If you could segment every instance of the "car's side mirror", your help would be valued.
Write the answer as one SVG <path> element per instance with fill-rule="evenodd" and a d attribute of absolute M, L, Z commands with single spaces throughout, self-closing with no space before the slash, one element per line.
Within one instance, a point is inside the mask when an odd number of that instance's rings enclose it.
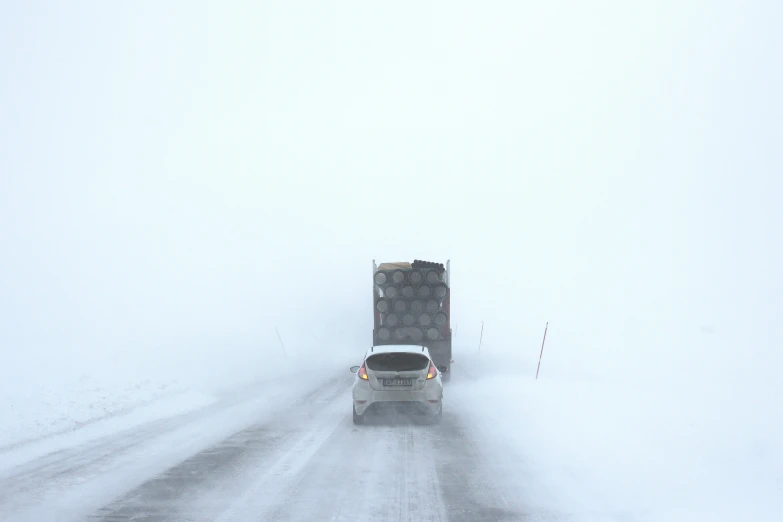
<path fill-rule="evenodd" d="M 360 367 L 361 366 L 352 366 L 351 368 L 350 366 L 350 370 L 352 373 L 356 373 Z"/>
<path fill-rule="evenodd" d="M 447 367 L 445 365 L 442 365 L 437 367 L 437 369 L 442 373 L 447 371 Z"/>

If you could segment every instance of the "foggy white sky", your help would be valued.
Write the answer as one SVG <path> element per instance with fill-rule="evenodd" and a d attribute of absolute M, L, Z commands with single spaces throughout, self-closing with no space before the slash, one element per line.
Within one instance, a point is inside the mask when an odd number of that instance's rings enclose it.
<path fill-rule="evenodd" d="M 361 352 L 370 341 L 370 260 L 453 259 L 454 319 L 472 345 L 485 319 L 487 350 L 535 349 L 545 321 L 553 322 L 552 342 L 574 359 L 621 353 L 620 359 L 645 361 L 709 324 L 747 366 L 772 356 L 781 310 L 781 120 L 781 8 L 777 2 L 657 2 L 646 6 L 625 2 L 231 2 L 52 2 L 9 3 L 0 19 L 0 341 L 4 357 L 49 350 L 80 357 L 128 346 L 144 351 L 160 344 L 276 343 L 272 326 L 341 334 Z"/>

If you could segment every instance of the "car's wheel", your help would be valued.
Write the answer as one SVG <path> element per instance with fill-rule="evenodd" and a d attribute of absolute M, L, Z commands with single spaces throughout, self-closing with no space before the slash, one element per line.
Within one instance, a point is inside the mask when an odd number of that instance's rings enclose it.
<path fill-rule="evenodd" d="M 440 424 L 442 419 L 443 411 L 443 406 L 442 401 L 441 399 L 441 404 L 439 409 L 437 413 L 431 415 L 430 419 L 429 419 L 431 424 Z"/>
<path fill-rule="evenodd" d="M 353 424 L 355 425 L 359 425 L 364 423 L 364 417 L 356 413 L 355 404 L 352 409 L 353 409 Z"/>

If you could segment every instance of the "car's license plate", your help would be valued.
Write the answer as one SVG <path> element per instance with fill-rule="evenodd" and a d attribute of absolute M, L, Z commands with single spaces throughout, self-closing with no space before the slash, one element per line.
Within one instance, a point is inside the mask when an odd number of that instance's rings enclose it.
<path fill-rule="evenodd" d="M 413 379 L 384 379 L 384 386 L 413 386 Z"/>

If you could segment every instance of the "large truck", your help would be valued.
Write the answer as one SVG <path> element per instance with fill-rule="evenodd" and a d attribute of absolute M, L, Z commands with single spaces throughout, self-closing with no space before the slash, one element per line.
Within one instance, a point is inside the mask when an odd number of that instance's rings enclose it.
<path fill-rule="evenodd" d="M 452 332 L 450 324 L 450 260 L 446 264 L 424 261 L 382 263 L 378 266 L 373 259 L 373 306 L 374 312 L 373 345 L 415 344 L 427 347 L 444 380 L 450 380 L 452 356 Z"/>

